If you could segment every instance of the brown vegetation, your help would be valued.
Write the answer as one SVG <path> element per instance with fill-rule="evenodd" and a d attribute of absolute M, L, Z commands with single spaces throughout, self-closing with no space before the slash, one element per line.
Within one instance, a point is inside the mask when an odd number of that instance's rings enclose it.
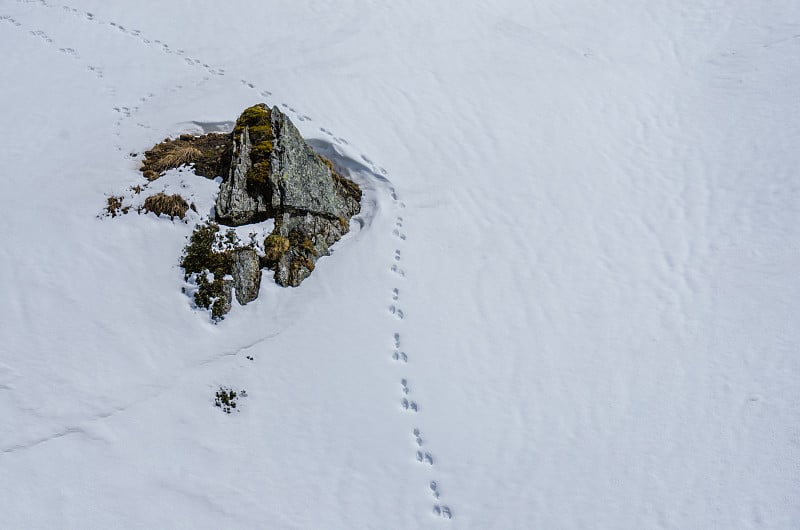
<path fill-rule="evenodd" d="M 107 199 L 107 204 L 105 208 L 106 214 L 113 218 L 119 215 L 127 214 L 130 209 L 130 206 L 123 206 L 123 197 L 119 196 L 108 196 Z"/>
<path fill-rule="evenodd" d="M 152 212 L 159 216 L 166 213 L 173 220 L 176 216 L 183 220 L 189 207 L 188 203 L 179 194 L 167 195 L 163 193 L 158 193 L 145 199 L 143 208 L 147 212 Z"/>
<path fill-rule="evenodd" d="M 265 238 L 264 245 L 265 255 L 264 259 L 266 266 L 271 267 L 290 249 L 290 239 L 281 235 L 276 233 L 272 233 Z"/>
<path fill-rule="evenodd" d="M 152 181 L 160 177 L 165 171 L 187 165 L 192 164 L 196 174 L 212 179 L 226 174 L 230 159 L 231 145 L 231 134 L 211 133 L 200 136 L 185 134 L 176 139 L 166 139 L 145 152 L 145 158 L 140 169 L 147 180 Z"/>

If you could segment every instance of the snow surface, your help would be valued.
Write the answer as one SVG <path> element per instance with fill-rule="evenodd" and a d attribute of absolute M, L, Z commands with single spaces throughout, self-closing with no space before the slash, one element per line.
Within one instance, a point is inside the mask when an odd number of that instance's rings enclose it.
<path fill-rule="evenodd" d="M 0 527 L 9 529 L 212 528 L 418 528 L 787 529 L 800 527 L 800 276 L 800 2 L 735 0 L 471 2 L 178 1 L 0 1 L 2 193 L 0 197 Z M 97 219 L 107 197 L 141 183 L 136 154 L 165 137 L 232 120 L 244 107 L 260 101 L 283 106 L 303 134 L 336 158 L 365 187 L 364 212 L 352 232 L 298 289 L 282 289 L 265 280 L 259 300 L 235 310 L 217 327 L 183 293 L 178 258 L 192 225 L 147 215 Z M 208 215 L 217 184 L 177 171 L 150 189 L 184 189 Z M 238 413 L 226 415 L 212 405 L 219 385 L 248 390 Z"/>

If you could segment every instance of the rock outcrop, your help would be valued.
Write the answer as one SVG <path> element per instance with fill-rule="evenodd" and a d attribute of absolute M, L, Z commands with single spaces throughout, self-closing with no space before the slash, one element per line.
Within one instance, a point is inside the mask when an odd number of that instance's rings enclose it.
<path fill-rule="evenodd" d="M 237 121 L 233 133 L 232 158 L 226 180 L 222 183 L 216 204 L 216 217 L 220 223 L 236 226 L 262 221 L 271 218 L 275 218 L 275 229 L 265 242 L 266 255 L 261 264 L 275 271 L 275 281 L 284 286 L 297 286 L 313 271 L 318 257 L 330 254 L 329 247 L 348 231 L 350 218 L 359 212 L 361 192 L 357 185 L 338 174 L 331 163 L 314 152 L 288 118 L 276 107 L 270 108 L 262 104 L 246 109 Z"/>
<path fill-rule="evenodd" d="M 361 190 L 356 184 L 340 175 L 330 161 L 315 153 L 288 118 L 277 108 L 261 104 L 246 109 L 238 119 L 231 135 L 182 136 L 176 140 L 167 140 L 150 151 L 144 169 L 153 172 L 177 161 L 183 163 L 191 155 L 193 164 L 210 175 L 223 170 L 225 178 L 220 188 L 215 207 L 216 222 L 211 220 L 196 226 L 185 249 L 181 262 L 187 282 L 191 284 L 196 306 L 210 310 L 214 321 L 221 320 L 231 309 L 234 296 L 241 306 L 255 300 L 259 293 L 263 267 L 273 270 L 275 282 L 283 286 L 297 286 L 312 273 L 319 258 L 330 254 L 330 247 L 348 231 L 350 218 L 360 211 Z M 274 229 L 264 242 L 264 255 L 260 256 L 255 241 L 243 246 L 232 227 L 223 232 L 220 225 L 237 226 L 259 222 L 274 218 Z"/>
<path fill-rule="evenodd" d="M 360 191 L 356 185 L 340 176 L 328 162 L 314 152 L 288 118 L 276 106 L 271 109 L 262 104 L 245 110 L 237 121 L 233 134 L 233 155 L 227 179 L 222 183 L 216 205 L 217 220 L 223 224 L 235 226 L 257 222 L 286 213 L 313 214 L 333 219 L 342 218 L 348 219 L 359 211 Z"/>

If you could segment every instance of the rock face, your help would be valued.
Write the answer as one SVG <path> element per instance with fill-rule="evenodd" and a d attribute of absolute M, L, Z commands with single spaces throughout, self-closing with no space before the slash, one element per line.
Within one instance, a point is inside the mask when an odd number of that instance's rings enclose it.
<path fill-rule="evenodd" d="M 245 247 L 236 250 L 232 252 L 232 269 L 231 274 L 233 278 L 233 286 L 236 298 L 240 305 L 244 305 L 257 298 L 260 289 L 261 273 L 259 258 L 258 254 L 254 249 Z"/>
<path fill-rule="evenodd" d="M 268 218 L 270 210 L 263 194 L 253 186 L 248 184 L 248 175 L 253 169 L 251 158 L 252 145 L 248 128 L 245 128 L 238 138 L 234 138 L 234 151 L 227 179 L 221 184 L 216 203 L 216 216 L 219 221 L 228 225 L 237 226 L 261 221 Z"/>
<path fill-rule="evenodd" d="M 222 183 L 216 204 L 216 217 L 220 223 L 236 226 L 262 221 L 269 218 L 275 218 L 275 229 L 265 242 L 266 257 L 262 259 L 262 265 L 274 270 L 276 282 L 284 286 L 297 286 L 313 271 L 318 257 L 330 254 L 329 247 L 343 236 L 349 229 L 349 219 L 360 211 L 361 192 L 357 185 L 338 174 L 331 163 L 314 152 L 288 118 L 276 106 L 271 109 L 262 104 L 245 110 L 239 118 L 233 132 L 232 158 L 226 181 Z"/>
<path fill-rule="evenodd" d="M 216 214 L 218 222 L 235 226 L 257 222 L 289 212 L 309 213 L 334 219 L 341 218 L 348 219 L 359 211 L 360 191 L 356 185 L 337 174 L 329 164 L 312 150 L 289 119 L 276 106 L 271 109 L 262 104 L 247 109 L 237 121 L 233 134 L 233 155 L 227 179 L 222 183 L 216 205 Z"/>

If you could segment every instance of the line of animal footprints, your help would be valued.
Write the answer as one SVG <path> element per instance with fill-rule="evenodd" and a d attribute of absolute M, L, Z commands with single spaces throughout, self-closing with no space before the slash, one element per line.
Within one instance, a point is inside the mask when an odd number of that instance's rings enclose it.
<path fill-rule="evenodd" d="M 146 45 L 156 44 L 164 53 L 173 54 L 184 57 L 184 62 L 188 65 L 194 67 L 201 67 L 212 75 L 223 76 L 227 72 L 222 68 L 216 68 L 208 63 L 194 57 L 185 57 L 185 51 L 181 49 L 173 49 L 166 43 L 158 39 L 147 38 L 140 29 L 129 29 L 114 21 L 105 22 L 97 18 L 94 13 L 88 11 L 83 12 L 71 6 L 63 5 L 62 9 L 72 15 L 82 17 L 88 21 L 100 24 L 105 24 L 116 29 L 121 32 L 136 38 Z M 298 121 L 313 121 L 311 117 L 298 111 L 286 103 L 281 103 L 281 106 L 292 112 Z M 241 83 L 249 89 L 257 90 L 261 96 L 265 98 L 272 96 L 272 92 L 265 90 L 260 90 L 254 83 L 241 78 Z M 333 141 L 341 145 L 349 145 L 348 141 L 344 138 L 336 135 L 327 128 L 321 127 L 320 131 L 332 138 Z M 361 159 L 370 166 L 373 171 L 379 172 L 384 176 L 389 174 L 385 168 L 375 165 L 370 158 L 361 153 Z M 35 3 L 50 8 L 56 7 L 43 0 L 16 0 L 22 3 Z M 77 57 L 77 52 L 71 48 L 63 48 L 61 52 Z M 397 195 L 394 189 L 390 190 L 393 198 L 397 202 Z M 102 79 L 102 71 L 98 69 L 97 74 Z M 404 235 L 399 237 L 405 239 Z"/>
<path fill-rule="evenodd" d="M 419 406 L 414 400 L 410 400 L 406 397 L 401 398 L 401 407 L 405 410 L 415 413 L 419 411 Z M 401 379 L 401 384 L 403 395 L 407 397 L 410 391 L 409 389 L 407 379 Z"/>
<path fill-rule="evenodd" d="M 433 466 L 433 456 L 428 452 L 424 452 L 418 449 L 416 453 L 416 458 L 418 462 L 426 463 Z M 423 442 L 421 432 L 419 428 L 414 428 L 412 432 L 415 442 L 416 446 L 421 449 Z"/>
<path fill-rule="evenodd" d="M 394 337 L 394 350 L 392 354 L 392 359 L 397 362 L 406 363 L 408 362 L 408 355 L 404 352 L 400 350 L 400 334 L 395 332 Z"/>
<path fill-rule="evenodd" d="M 404 319 L 404 314 L 403 310 L 399 308 L 394 304 L 392 304 L 389 308 L 389 313 L 397 318 L 401 320 Z"/>
<path fill-rule="evenodd" d="M 429 488 L 436 503 L 432 506 L 434 515 L 440 516 L 446 519 L 452 519 L 452 510 L 448 505 L 440 504 L 441 493 L 439 485 L 434 479 L 429 482 Z M 433 466 L 434 460 L 430 452 L 425 452 L 420 449 L 416 453 L 416 460 L 421 463 Z M 421 449 L 423 443 L 420 430 L 416 428 L 412 431 L 417 447 Z"/>

